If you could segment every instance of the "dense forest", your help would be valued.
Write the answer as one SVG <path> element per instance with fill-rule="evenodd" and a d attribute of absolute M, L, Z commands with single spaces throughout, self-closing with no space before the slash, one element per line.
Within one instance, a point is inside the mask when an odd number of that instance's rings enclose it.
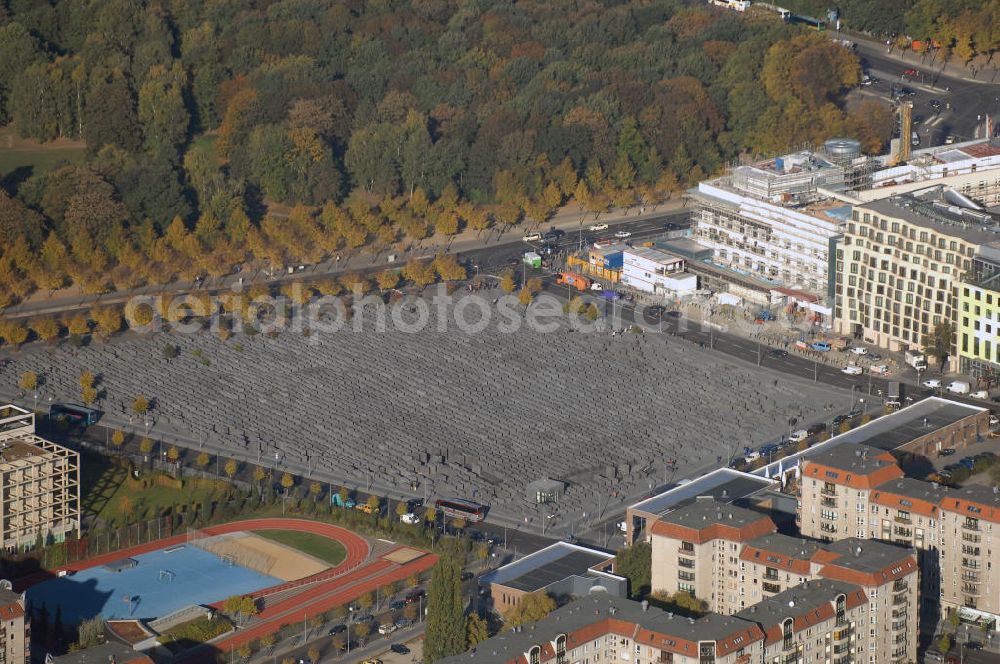
<path fill-rule="evenodd" d="M 76 2 L 0 0 L 0 124 L 39 142 L 60 138 L 86 141 L 86 161 L 41 172 L 0 173 L 0 306 L 39 288 L 53 290 L 74 283 L 91 292 L 202 274 L 221 274 L 244 260 L 301 261 L 371 244 L 378 246 L 497 224 L 544 219 L 572 198 L 593 210 L 657 199 L 696 182 L 744 152 L 769 153 L 838 135 L 858 136 L 872 151 L 881 147 L 893 128 L 889 111 L 870 101 L 847 107 L 844 96 L 861 75 L 855 56 L 827 38 L 782 23 L 773 15 L 744 15 L 682 0 L 166 0 L 80 0 Z M 276 203 L 293 208 L 290 215 L 268 215 Z"/>
<path fill-rule="evenodd" d="M 904 47 L 912 40 L 920 41 L 925 49 L 929 41 L 937 42 L 947 53 L 968 62 L 978 56 L 990 57 L 1000 49 L 1000 3 L 983 0 L 839 0 L 835 3 L 828 0 L 783 0 L 781 4 L 791 10 L 826 19 L 828 8 L 837 8 L 844 27 L 867 32 L 883 37 L 893 36 L 897 45 Z"/>

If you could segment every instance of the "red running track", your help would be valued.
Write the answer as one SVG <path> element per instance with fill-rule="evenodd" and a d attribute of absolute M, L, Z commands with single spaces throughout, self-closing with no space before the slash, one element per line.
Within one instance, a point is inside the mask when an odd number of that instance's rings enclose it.
<path fill-rule="evenodd" d="M 250 627 L 238 631 L 207 646 L 192 652 L 181 660 L 181 664 L 202 664 L 214 661 L 216 655 L 237 649 L 242 645 L 256 641 L 261 637 L 275 632 L 283 625 L 303 621 L 337 606 L 343 606 L 362 595 L 394 581 L 401 580 L 429 569 L 437 562 L 438 556 L 430 553 L 403 565 L 396 565 L 382 559 L 370 563 L 340 578 L 330 580 L 265 610 L 258 618 L 259 622 Z"/>
<path fill-rule="evenodd" d="M 324 577 L 337 575 L 362 563 L 370 554 L 370 544 L 356 533 L 335 525 L 302 519 L 288 518 L 261 518 L 236 521 L 204 528 L 199 531 L 211 535 L 220 535 L 249 530 L 282 529 L 319 534 L 338 541 L 344 545 L 346 553 L 345 560 L 335 567 L 307 578 L 315 580 Z M 100 555 L 60 567 L 50 572 L 41 572 L 19 579 L 15 584 L 17 591 L 21 592 L 26 588 L 54 577 L 56 572 L 61 570 L 76 571 L 92 568 L 126 558 L 187 543 L 187 534 L 181 534 L 129 548 Z M 271 587 L 261 592 L 269 593 L 302 583 L 304 579 Z"/>

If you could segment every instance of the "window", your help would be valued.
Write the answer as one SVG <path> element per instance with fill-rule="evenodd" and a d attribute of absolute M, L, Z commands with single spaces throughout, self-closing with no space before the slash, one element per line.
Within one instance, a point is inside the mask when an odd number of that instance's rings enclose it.
<path fill-rule="evenodd" d="M 783 624 L 782 628 L 783 638 L 783 649 L 787 650 L 791 649 L 793 644 L 792 641 L 793 634 L 792 630 L 793 622 L 791 619 L 786 619 Z M 532 664 L 537 664 L 537 662 L 532 662 Z"/>
<path fill-rule="evenodd" d="M 533 646 L 529 651 L 529 664 L 539 664 L 540 660 L 540 646 Z"/>

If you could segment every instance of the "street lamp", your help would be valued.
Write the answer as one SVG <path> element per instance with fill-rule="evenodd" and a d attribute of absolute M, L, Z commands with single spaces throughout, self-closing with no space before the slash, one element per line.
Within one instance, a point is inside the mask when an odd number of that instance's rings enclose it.
<path fill-rule="evenodd" d="M 348 607 L 349 613 L 347 628 L 347 654 L 350 655 L 351 643 L 351 635 L 350 633 L 353 622 L 353 614 L 354 608 L 350 606 Z"/>

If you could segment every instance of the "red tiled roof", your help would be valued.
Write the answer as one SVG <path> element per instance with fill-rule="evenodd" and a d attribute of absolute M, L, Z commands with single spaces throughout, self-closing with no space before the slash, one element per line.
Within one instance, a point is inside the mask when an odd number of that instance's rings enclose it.
<path fill-rule="evenodd" d="M 723 523 L 713 523 L 703 528 L 698 529 L 658 520 L 654 522 L 650 531 L 655 535 L 701 544 L 716 539 L 726 539 L 732 541 L 745 541 L 763 535 L 776 532 L 776 526 L 768 516 L 763 517 L 743 527 L 736 527 Z"/>

